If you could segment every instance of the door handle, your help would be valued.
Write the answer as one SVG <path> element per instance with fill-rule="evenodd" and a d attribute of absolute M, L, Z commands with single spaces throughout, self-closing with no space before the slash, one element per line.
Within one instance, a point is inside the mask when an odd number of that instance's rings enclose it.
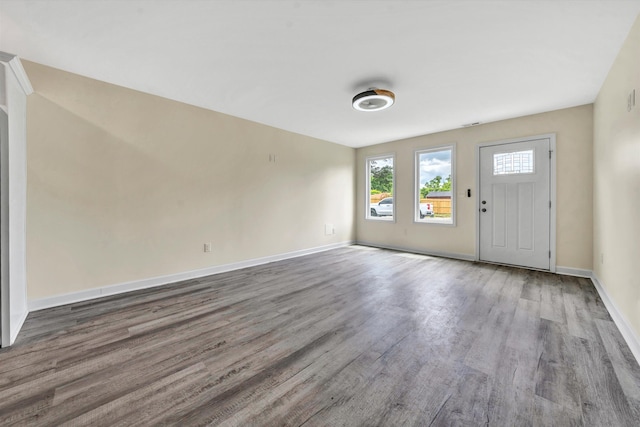
<path fill-rule="evenodd" d="M 486 202 L 484 199 L 482 202 L 483 205 L 487 203 Z"/>
<path fill-rule="evenodd" d="M 486 212 L 488 210 L 486 208 L 482 208 L 482 212 Z"/>

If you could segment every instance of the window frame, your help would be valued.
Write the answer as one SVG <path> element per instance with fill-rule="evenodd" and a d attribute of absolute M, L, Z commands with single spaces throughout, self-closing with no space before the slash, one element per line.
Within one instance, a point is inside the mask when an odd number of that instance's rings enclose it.
<path fill-rule="evenodd" d="M 396 191 L 396 157 L 395 153 L 389 153 L 385 154 L 365 157 L 365 184 L 366 189 L 365 200 L 365 220 L 379 221 L 395 223 L 396 221 L 396 208 L 397 204 Z M 389 158 L 393 159 L 393 168 L 392 181 L 393 195 L 392 193 L 393 200 L 392 213 L 391 217 L 385 216 L 371 216 L 371 176 L 370 171 L 371 162 L 376 160 L 389 159 Z"/>
<path fill-rule="evenodd" d="M 414 213 L 413 222 L 419 224 L 426 224 L 439 226 L 452 227 L 456 227 L 456 213 L 457 209 L 456 196 L 456 143 L 432 147 L 418 149 L 414 151 L 414 190 L 413 194 L 414 202 Z M 421 187 L 420 182 L 420 155 L 432 152 L 446 151 L 446 149 L 451 151 L 451 222 L 443 222 L 431 220 L 428 218 L 420 219 L 420 191 Z"/>

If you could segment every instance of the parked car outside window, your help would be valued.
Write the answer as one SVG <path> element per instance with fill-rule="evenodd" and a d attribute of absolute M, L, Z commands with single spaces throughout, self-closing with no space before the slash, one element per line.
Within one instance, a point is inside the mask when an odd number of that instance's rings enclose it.
<path fill-rule="evenodd" d="M 431 203 L 420 203 L 419 207 L 420 209 L 420 219 L 422 219 L 426 217 L 427 216 L 434 217 L 433 204 Z"/>
<path fill-rule="evenodd" d="M 393 197 L 389 197 L 383 199 L 376 204 L 371 205 L 371 217 L 382 216 L 393 216 Z"/>

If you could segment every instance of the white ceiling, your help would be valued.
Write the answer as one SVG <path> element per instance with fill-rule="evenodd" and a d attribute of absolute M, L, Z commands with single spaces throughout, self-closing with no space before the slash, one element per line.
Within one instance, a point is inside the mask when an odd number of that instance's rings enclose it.
<path fill-rule="evenodd" d="M 23 58 L 71 72 L 333 142 L 357 147 L 456 128 L 471 122 L 488 122 L 593 102 L 625 38 L 640 11 L 640 0 L 485 1 L 481 0 L 415 1 L 224 0 L 114 1 L 87 0 L 67 1 L 0 0 L 0 49 Z M 397 103 L 389 110 L 366 113 L 353 110 L 350 98 L 371 86 L 395 91 Z"/>

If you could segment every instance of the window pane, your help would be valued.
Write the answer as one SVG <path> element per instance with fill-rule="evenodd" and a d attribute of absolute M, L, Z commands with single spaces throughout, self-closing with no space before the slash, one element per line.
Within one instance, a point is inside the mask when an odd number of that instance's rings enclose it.
<path fill-rule="evenodd" d="M 533 150 L 503 153 L 498 153 L 493 155 L 494 165 L 493 174 L 496 175 L 519 174 L 529 174 L 534 172 L 534 161 Z"/>
<path fill-rule="evenodd" d="M 367 159 L 368 194 L 366 212 L 367 219 L 386 220 L 393 220 L 395 211 L 393 202 L 394 170 L 394 156 L 385 156 L 383 157 L 371 158 Z"/>
<path fill-rule="evenodd" d="M 420 151 L 416 153 L 416 172 L 417 186 L 416 221 L 434 223 L 449 224 L 453 223 L 454 204 L 453 195 L 452 157 L 453 149 L 449 147 L 448 148 Z"/>

